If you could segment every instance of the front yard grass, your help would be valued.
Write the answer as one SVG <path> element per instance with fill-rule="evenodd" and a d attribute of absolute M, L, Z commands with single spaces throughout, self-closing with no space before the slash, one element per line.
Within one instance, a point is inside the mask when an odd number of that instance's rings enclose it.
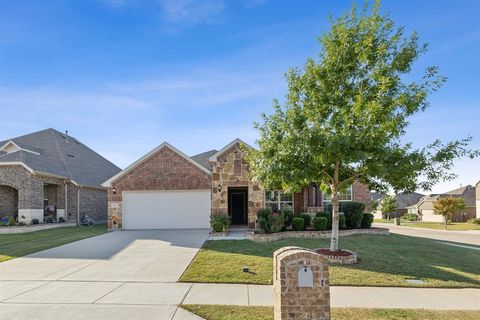
<path fill-rule="evenodd" d="M 478 250 L 448 246 L 429 239 L 393 234 L 388 235 L 359 235 L 340 238 L 340 246 L 345 249 L 354 250 L 358 255 L 360 260 L 357 264 L 349 266 L 331 266 L 330 271 L 330 284 L 336 286 L 383 286 L 406 287 L 467 287 L 480 288 L 480 255 Z M 232 283 L 263 284 L 272 284 L 272 254 L 278 248 L 291 245 L 308 248 L 328 247 L 330 239 L 286 239 L 270 243 L 258 243 L 247 240 L 235 240 L 207 241 L 180 279 L 184 282 Z M 425 284 L 416 284 L 406 283 L 407 279 L 422 279 Z M 243 266 L 249 266 L 251 273 L 242 272 Z"/>
<path fill-rule="evenodd" d="M 444 223 L 434 222 L 402 222 L 401 225 L 402 226 L 419 228 L 423 228 L 439 230 L 445 230 L 445 227 Z M 471 223 L 463 223 L 453 222 L 447 226 L 447 230 L 461 231 L 474 230 L 480 230 L 480 225 Z"/>
<path fill-rule="evenodd" d="M 368 309 L 346 308 L 335 308 L 331 310 L 332 320 L 348 320 L 352 319 L 361 320 L 395 320 L 399 319 L 424 320 L 472 320 L 480 318 L 480 311 L 439 311 L 420 309 Z M 183 308 L 208 320 L 273 320 L 273 307 L 267 307 L 226 306 L 222 305 L 182 305 Z"/>
<path fill-rule="evenodd" d="M 86 238 L 102 234 L 108 231 L 105 224 L 100 225 L 73 227 L 64 227 L 19 234 L 0 234 L 0 262 L 6 261 L 18 257 L 55 247 Z"/>

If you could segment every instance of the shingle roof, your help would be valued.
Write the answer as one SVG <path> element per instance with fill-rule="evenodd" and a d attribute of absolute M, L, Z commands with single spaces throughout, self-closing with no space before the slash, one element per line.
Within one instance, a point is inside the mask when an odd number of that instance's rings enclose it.
<path fill-rule="evenodd" d="M 100 186 L 102 182 L 119 172 L 121 169 L 76 139 L 70 136 L 66 138 L 65 134 L 59 132 L 53 129 L 47 129 L 0 142 L 0 147 L 10 141 L 12 141 L 20 147 L 41 154 L 37 154 L 21 150 L 16 152 L 0 155 L 0 162 L 22 162 L 35 171 L 56 175 L 71 179 L 80 184 L 95 186 Z"/>
<path fill-rule="evenodd" d="M 204 167 L 210 170 L 212 170 L 211 164 L 209 163 L 209 159 L 210 157 L 218 152 L 218 151 L 214 149 L 209 151 L 208 151 L 189 157 Z"/>
<path fill-rule="evenodd" d="M 397 208 L 400 209 L 404 209 L 419 202 L 424 196 L 423 194 L 417 193 L 416 192 L 410 193 L 401 192 L 396 195 L 395 194 L 395 198 L 397 203 Z"/>

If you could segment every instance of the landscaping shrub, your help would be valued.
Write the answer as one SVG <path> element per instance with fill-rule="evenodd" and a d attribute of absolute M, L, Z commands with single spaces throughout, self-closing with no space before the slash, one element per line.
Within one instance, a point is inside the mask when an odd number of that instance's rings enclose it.
<path fill-rule="evenodd" d="M 276 233 L 281 231 L 284 227 L 284 216 L 279 214 L 274 214 L 268 209 L 263 208 L 257 211 L 257 222 L 261 229 L 266 233 Z"/>
<path fill-rule="evenodd" d="M 285 228 L 291 226 L 293 217 L 294 215 L 293 211 L 289 210 L 283 210 L 282 213 L 284 221 L 284 224 Z"/>
<path fill-rule="evenodd" d="M 411 214 L 406 214 L 401 218 L 407 221 L 417 221 L 417 215 L 413 213 L 409 213 Z"/>
<path fill-rule="evenodd" d="M 474 224 L 479 224 L 480 226 L 480 218 L 473 218 L 469 220 L 468 221 L 468 222 Z"/>
<path fill-rule="evenodd" d="M 370 213 L 364 213 L 363 218 L 361 224 L 361 228 L 370 228 L 372 224 L 374 219 L 374 215 Z"/>
<path fill-rule="evenodd" d="M 313 221 L 314 226 L 315 230 L 319 231 L 323 231 L 326 230 L 328 222 L 328 219 L 325 217 L 315 217 Z"/>
<path fill-rule="evenodd" d="M 223 223 L 219 221 L 214 221 L 212 225 L 212 230 L 213 228 L 214 232 L 221 232 L 225 231 L 224 229 L 224 225 Z"/>
<path fill-rule="evenodd" d="M 22 221 L 20 222 L 18 222 L 18 226 L 26 226 L 26 223 Z"/>
<path fill-rule="evenodd" d="M 227 231 L 230 221 L 230 219 L 228 215 L 226 214 L 217 214 L 213 216 L 212 217 L 212 228 L 213 228 L 215 232 L 220 232 Z M 222 225 L 222 231 L 216 231 L 214 227 L 214 224 L 218 224 L 217 223 Z"/>
<path fill-rule="evenodd" d="M 61 218 L 60 216 L 59 221 L 61 223 L 65 222 L 65 220 L 62 216 Z"/>
<path fill-rule="evenodd" d="M 301 213 L 300 216 L 300 218 L 304 219 L 304 227 L 305 229 L 310 226 L 311 221 L 311 217 L 310 214 L 306 213 Z"/>
<path fill-rule="evenodd" d="M 361 226 L 361 225 L 363 217 L 363 213 L 365 208 L 365 204 L 360 202 L 347 202 L 343 203 L 343 209 L 342 207 L 345 217 L 345 222 L 346 228 L 353 229 L 362 227 Z"/>
<path fill-rule="evenodd" d="M 35 218 L 31 220 L 31 224 L 34 225 L 39 224 L 39 220 L 36 218 Z"/>
<path fill-rule="evenodd" d="M 326 230 L 331 230 L 332 228 L 332 217 L 331 213 L 325 212 L 317 212 L 316 215 L 316 217 L 325 217 L 327 219 L 327 223 Z"/>
<path fill-rule="evenodd" d="M 346 229 L 346 219 L 344 214 L 340 214 L 339 217 L 339 229 L 341 230 Z"/>
<path fill-rule="evenodd" d="M 12 217 L 11 216 L 8 220 L 8 226 L 14 226 L 15 224 L 15 219 Z"/>
<path fill-rule="evenodd" d="M 292 227 L 293 231 L 303 231 L 305 226 L 305 220 L 301 217 L 294 217 L 292 220 Z"/>

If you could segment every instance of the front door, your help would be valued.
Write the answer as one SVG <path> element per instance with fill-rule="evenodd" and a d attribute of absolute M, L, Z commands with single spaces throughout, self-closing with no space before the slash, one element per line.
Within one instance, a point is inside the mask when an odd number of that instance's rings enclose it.
<path fill-rule="evenodd" d="M 231 218 L 231 223 L 234 225 L 242 225 L 247 224 L 247 220 L 248 208 L 247 206 L 248 202 L 248 188 L 229 188 L 228 196 L 229 206 L 229 214 Z"/>

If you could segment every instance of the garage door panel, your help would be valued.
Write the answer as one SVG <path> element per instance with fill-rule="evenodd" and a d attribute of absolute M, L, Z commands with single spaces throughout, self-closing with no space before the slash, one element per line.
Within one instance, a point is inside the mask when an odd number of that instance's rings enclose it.
<path fill-rule="evenodd" d="M 125 192 L 122 194 L 123 202 L 123 225 L 124 229 L 172 229 L 195 228 L 209 228 L 209 220 L 211 208 L 211 202 L 210 191 L 163 191 L 161 192 Z"/>

